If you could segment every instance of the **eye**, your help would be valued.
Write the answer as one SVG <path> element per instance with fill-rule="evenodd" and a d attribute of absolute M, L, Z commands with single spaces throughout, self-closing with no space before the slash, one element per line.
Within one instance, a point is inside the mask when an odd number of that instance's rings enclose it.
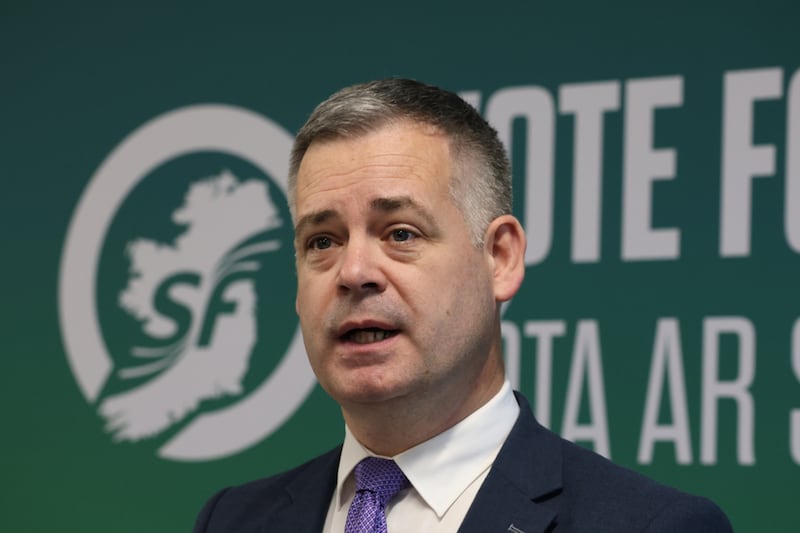
<path fill-rule="evenodd" d="M 327 236 L 318 236 L 313 238 L 309 241 L 308 248 L 316 250 L 324 250 L 330 248 L 333 244 L 332 239 Z"/>
<path fill-rule="evenodd" d="M 391 238 L 396 242 L 404 242 L 415 239 L 416 235 L 410 231 L 406 229 L 396 229 L 391 232 Z"/>

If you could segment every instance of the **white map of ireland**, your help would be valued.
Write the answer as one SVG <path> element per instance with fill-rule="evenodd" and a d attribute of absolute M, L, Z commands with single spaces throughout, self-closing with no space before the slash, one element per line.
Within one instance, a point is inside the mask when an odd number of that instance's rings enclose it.
<path fill-rule="evenodd" d="M 158 348 L 133 348 L 132 355 L 142 364 L 117 370 L 121 379 L 154 376 L 137 388 L 108 397 L 102 401 L 99 410 L 115 440 L 138 440 L 156 435 L 193 412 L 201 401 L 242 394 L 242 381 L 248 370 L 251 353 L 257 339 L 256 307 L 258 303 L 254 283 L 248 276 L 239 276 L 233 281 L 224 282 L 229 275 L 258 271 L 262 265 L 252 256 L 280 248 L 281 242 L 261 240 L 242 248 L 241 243 L 267 230 L 279 228 L 282 224 L 277 208 L 270 198 L 266 182 L 254 179 L 241 182 L 229 170 L 190 185 L 183 204 L 172 215 L 173 222 L 187 228 L 172 244 L 140 239 L 130 242 L 127 248 L 130 264 L 129 281 L 119 298 L 120 307 L 141 322 L 144 333 L 155 340 Z M 171 339 L 179 332 L 178 325 L 173 319 L 158 312 L 154 305 L 156 292 L 165 280 L 179 274 L 190 274 L 196 283 L 173 284 L 168 291 L 169 299 L 191 310 L 191 325 L 185 332 L 168 344 L 156 342 Z M 199 338 L 210 301 L 220 283 L 226 283 L 220 298 L 231 305 L 231 311 L 215 315 L 209 342 L 200 347 Z"/>

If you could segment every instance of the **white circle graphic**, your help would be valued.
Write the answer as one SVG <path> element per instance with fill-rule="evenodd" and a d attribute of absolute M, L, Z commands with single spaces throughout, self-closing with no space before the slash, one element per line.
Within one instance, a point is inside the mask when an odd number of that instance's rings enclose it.
<path fill-rule="evenodd" d="M 78 204 L 68 229 L 61 261 L 59 283 L 59 310 L 61 329 L 69 364 L 84 397 L 94 404 L 112 369 L 112 362 L 101 334 L 96 305 L 96 281 L 101 249 L 113 217 L 134 187 L 158 166 L 179 156 L 202 151 L 220 151 L 248 160 L 274 179 L 285 193 L 287 188 L 288 159 L 293 139 L 284 129 L 264 116 L 242 108 L 225 105 L 197 105 L 174 110 L 155 118 L 134 131 L 111 152 L 91 179 Z M 235 454 L 257 443 L 277 429 L 299 408 L 316 382 L 307 360 L 299 327 L 279 365 L 257 389 L 236 404 L 213 412 L 200 414 L 157 451 L 161 458 L 186 461 L 205 461 Z"/>

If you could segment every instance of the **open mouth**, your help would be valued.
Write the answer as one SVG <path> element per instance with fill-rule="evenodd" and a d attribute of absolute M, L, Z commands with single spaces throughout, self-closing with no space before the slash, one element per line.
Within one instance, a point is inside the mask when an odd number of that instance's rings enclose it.
<path fill-rule="evenodd" d="M 362 329 L 353 329 L 344 334 L 341 338 L 346 341 L 352 342 L 358 344 L 368 344 L 382 341 L 397 334 L 399 330 L 387 330 L 379 328 L 364 328 Z"/>

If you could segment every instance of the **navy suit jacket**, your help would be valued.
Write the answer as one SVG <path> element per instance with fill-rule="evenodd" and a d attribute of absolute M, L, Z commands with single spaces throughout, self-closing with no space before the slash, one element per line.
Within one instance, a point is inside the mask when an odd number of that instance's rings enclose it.
<path fill-rule="evenodd" d="M 459 530 L 464 533 L 510 532 L 515 533 L 574 532 L 729 532 L 732 528 L 722 511 L 709 500 L 677 491 L 617 465 L 592 452 L 563 439 L 540 425 L 535 419 L 525 398 L 517 394 L 520 410 L 519 417 L 490 470 Z M 335 487 L 341 446 L 299 467 L 278 475 L 220 491 L 209 500 L 197 518 L 193 533 L 321 532 Z"/>

